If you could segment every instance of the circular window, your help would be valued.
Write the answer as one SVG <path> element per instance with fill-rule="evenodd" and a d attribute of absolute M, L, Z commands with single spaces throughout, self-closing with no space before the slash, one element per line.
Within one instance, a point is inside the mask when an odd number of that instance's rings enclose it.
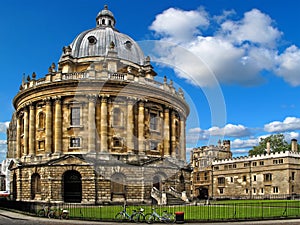
<path fill-rule="evenodd" d="M 132 45 L 131 41 L 127 40 L 124 44 L 125 44 L 126 48 L 131 49 Z"/>
<path fill-rule="evenodd" d="M 89 36 L 91 37 L 88 37 L 89 44 L 96 44 L 97 40 L 94 36 Z"/>

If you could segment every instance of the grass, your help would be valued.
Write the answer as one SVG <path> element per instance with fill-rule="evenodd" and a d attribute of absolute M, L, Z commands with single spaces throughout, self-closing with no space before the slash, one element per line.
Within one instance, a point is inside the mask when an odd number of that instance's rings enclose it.
<path fill-rule="evenodd" d="M 234 201 L 217 201 L 213 202 L 209 205 L 204 205 L 196 206 L 192 205 L 188 206 L 156 206 L 156 210 L 160 215 L 165 210 L 171 213 L 179 212 L 184 212 L 184 216 L 185 220 L 196 220 L 200 221 L 219 220 L 233 220 L 256 219 L 264 219 L 285 217 L 286 218 L 291 217 L 295 218 L 300 216 L 300 202 L 292 200 L 238 200 Z M 70 212 L 70 218 L 78 218 L 94 220 L 113 220 L 116 214 L 122 210 L 122 206 L 77 206 L 70 205 L 70 207 L 66 207 Z M 128 206 L 127 211 L 129 215 L 132 214 L 133 210 L 137 210 L 141 207 L 145 209 L 145 213 L 151 213 L 151 206 Z"/>

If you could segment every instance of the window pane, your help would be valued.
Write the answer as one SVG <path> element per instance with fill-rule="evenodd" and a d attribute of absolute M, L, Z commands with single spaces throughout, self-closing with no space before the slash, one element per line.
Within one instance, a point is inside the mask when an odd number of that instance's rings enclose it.
<path fill-rule="evenodd" d="M 72 107 L 71 110 L 71 125 L 80 125 L 80 108 L 78 107 Z"/>

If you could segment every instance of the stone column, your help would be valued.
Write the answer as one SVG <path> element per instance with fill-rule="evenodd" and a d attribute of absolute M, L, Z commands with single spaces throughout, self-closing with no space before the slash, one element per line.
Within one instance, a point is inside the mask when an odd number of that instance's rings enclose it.
<path fill-rule="evenodd" d="M 176 120 L 176 115 L 174 111 L 172 111 L 171 116 L 171 153 L 172 157 L 176 157 L 176 128 L 175 124 Z"/>
<path fill-rule="evenodd" d="M 29 132 L 29 128 L 28 113 L 28 108 L 26 108 L 28 107 L 24 108 L 24 150 L 23 154 L 24 156 L 28 155 L 29 151 L 28 153 L 28 148 Z"/>
<path fill-rule="evenodd" d="M 108 147 L 107 142 L 107 123 L 108 125 L 107 116 L 107 97 L 102 96 L 101 101 L 101 119 L 100 140 L 101 140 L 100 147 L 100 151 L 102 152 L 106 152 Z"/>
<path fill-rule="evenodd" d="M 16 158 L 18 159 L 22 156 L 21 153 L 21 119 L 19 114 L 17 114 L 17 127 L 16 142 Z"/>
<path fill-rule="evenodd" d="M 47 98 L 46 101 L 46 130 L 45 147 L 45 153 L 47 154 L 51 154 L 52 152 L 52 125 L 53 127 L 52 120 L 52 103 L 50 98 Z"/>
<path fill-rule="evenodd" d="M 35 155 L 35 117 L 36 119 L 35 112 L 35 106 L 31 104 L 29 108 L 30 108 L 29 115 L 29 146 L 29 155 L 31 156 Z"/>
<path fill-rule="evenodd" d="M 144 112 L 144 102 L 140 101 L 139 103 L 138 112 L 138 148 L 139 154 L 144 154 L 145 152 L 144 134 L 144 126 L 145 120 L 144 122 L 145 117 Z"/>
<path fill-rule="evenodd" d="M 55 131 L 54 138 L 54 153 L 58 155 L 62 153 L 62 125 L 63 127 L 62 120 L 62 110 L 61 101 L 61 97 L 57 97 L 55 101 L 55 128 L 54 133 Z"/>
<path fill-rule="evenodd" d="M 88 138 L 88 151 L 91 152 L 95 152 L 96 148 L 95 142 L 96 140 L 95 134 L 96 134 L 95 116 L 95 108 L 96 96 L 91 95 L 93 96 L 88 96 L 89 103 L 88 108 L 88 133 L 89 131 Z"/>
<path fill-rule="evenodd" d="M 133 101 L 130 99 L 129 98 L 127 105 L 127 151 L 128 153 L 132 153 L 134 149 L 134 133 L 133 135 L 134 129 L 134 122 L 133 117 L 134 119 L 133 110 Z"/>
<path fill-rule="evenodd" d="M 169 114 L 169 110 L 170 109 L 166 108 L 164 110 L 164 156 L 170 156 L 170 127 L 169 125 L 170 121 Z"/>
<path fill-rule="evenodd" d="M 180 121 L 180 158 L 185 161 L 186 159 L 186 143 L 185 130 L 186 130 L 185 128 L 186 124 L 185 123 L 185 119 L 181 114 Z"/>

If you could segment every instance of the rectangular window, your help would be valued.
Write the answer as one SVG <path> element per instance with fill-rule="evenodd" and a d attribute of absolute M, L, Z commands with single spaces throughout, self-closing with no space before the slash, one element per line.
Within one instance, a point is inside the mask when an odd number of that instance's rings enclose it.
<path fill-rule="evenodd" d="M 158 115 L 154 113 L 150 113 L 150 130 L 154 130 L 154 131 L 158 130 Z"/>
<path fill-rule="evenodd" d="M 206 171 L 204 174 L 204 180 L 207 181 L 208 179 L 208 173 Z"/>
<path fill-rule="evenodd" d="M 253 181 L 256 181 L 256 175 L 253 176 Z"/>
<path fill-rule="evenodd" d="M 249 167 L 250 165 L 250 163 L 244 163 L 244 167 Z"/>
<path fill-rule="evenodd" d="M 45 141 L 43 139 L 42 141 L 38 141 L 38 150 L 44 150 L 45 145 Z"/>
<path fill-rule="evenodd" d="M 233 168 L 236 168 L 237 167 L 236 164 L 233 164 Z"/>
<path fill-rule="evenodd" d="M 279 193 L 279 188 L 277 187 L 273 187 L 273 193 Z"/>
<path fill-rule="evenodd" d="M 264 174 L 264 181 L 272 181 L 272 174 L 268 173 L 270 174 Z"/>
<path fill-rule="evenodd" d="M 219 190 L 220 194 L 224 194 L 224 189 L 223 188 L 219 188 Z"/>
<path fill-rule="evenodd" d="M 291 176 L 291 180 L 295 180 L 295 172 L 292 172 Z"/>
<path fill-rule="evenodd" d="M 71 110 L 71 125 L 74 126 L 79 126 L 80 124 L 80 107 L 72 107 Z"/>
<path fill-rule="evenodd" d="M 248 194 L 249 191 L 247 187 L 245 190 L 246 195 L 247 194 Z"/>
<path fill-rule="evenodd" d="M 234 181 L 234 178 L 232 176 L 231 178 L 231 183 L 235 182 Z"/>
<path fill-rule="evenodd" d="M 243 176 L 243 181 L 247 181 L 247 177 L 245 176 Z"/>
<path fill-rule="evenodd" d="M 264 165 L 264 161 L 260 161 L 260 165 L 263 166 Z"/>
<path fill-rule="evenodd" d="M 218 180 L 218 184 L 225 184 L 225 178 L 223 177 L 219 177 Z"/>
<path fill-rule="evenodd" d="M 214 167 L 215 170 L 219 170 L 219 167 L 217 166 Z"/>
<path fill-rule="evenodd" d="M 150 144 L 150 150 L 158 150 L 158 143 L 154 141 L 151 141 Z"/>
<path fill-rule="evenodd" d="M 257 166 L 257 162 L 253 162 L 252 164 L 254 167 Z"/>
<path fill-rule="evenodd" d="M 256 191 L 256 188 L 253 188 L 253 192 L 255 195 Z"/>
<path fill-rule="evenodd" d="M 70 139 L 70 147 L 75 148 L 81 147 L 81 142 L 80 138 L 76 137 L 74 137 Z"/>
<path fill-rule="evenodd" d="M 278 164 L 278 161 L 277 160 L 273 160 L 273 164 Z"/>
<path fill-rule="evenodd" d="M 264 188 L 261 188 L 261 192 L 263 195 L 264 191 Z"/>

